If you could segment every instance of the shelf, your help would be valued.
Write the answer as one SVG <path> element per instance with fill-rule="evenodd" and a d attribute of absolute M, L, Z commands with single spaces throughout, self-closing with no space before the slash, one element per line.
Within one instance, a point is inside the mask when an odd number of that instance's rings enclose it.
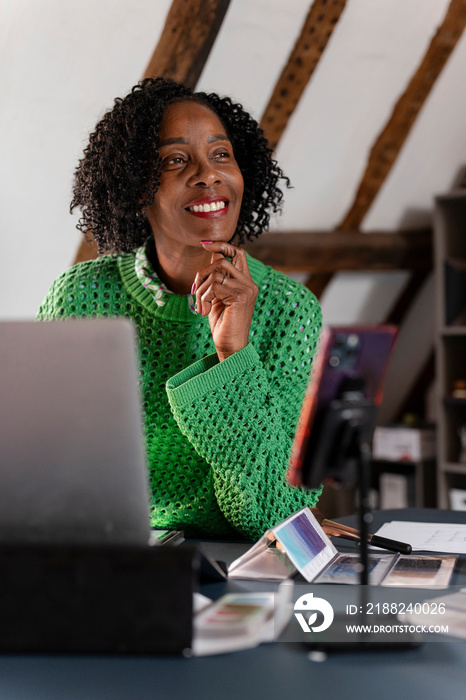
<path fill-rule="evenodd" d="M 451 201 L 455 201 L 459 199 L 466 199 L 466 188 L 456 188 L 447 193 L 444 193 L 435 197 L 435 201 L 439 203 L 447 202 Z"/>
<path fill-rule="evenodd" d="M 466 476 L 466 464 L 459 463 L 453 462 L 448 462 L 440 465 L 440 469 L 443 473 L 460 474 Z"/>
<path fill-rule="evenodd" d="M 436 354 L 437 382 L 440 395 L 437 405 L 437 468 L 438 504 L 439 508 L 450 508 L 450 489 L 455 488 L 466 489 L 466 465 L 457 461 L 462 449 L 459 431 L 466 423 L 466 398 L 456 398 L 451 395 L 452 390 L 458 380 L 466 380 L 466 188 L 456 190 L 435 197 L 434 227 L 435 247 L 437 325 L 436 330 Z"/>
<path fill-rule="evenodd" d="M 466 272 L 466 258 L 462 257 L 447 257 L 444 262 L 454 269 L 459 272 Z"/>
<path fill-rule="evenodd" d="M 465 398 L 444 397 L 443 401 L 446 406 L 459 407 L 466 407 L 466 398 Z"/>
<path fill-rule="evenodd" d="M 436 457 L 424 458 L 417 460 L 392 460 L 384 459 L 372 456 L 371 459 L 372 463 L 377 463 L 377 465 L 386 466 L 392 465 L 394 468 L 413 467 L 420 465 L 434 463 Z"/>
<path fill-rule="evenodd" d="M 466 336 L 466 325 L 445 325 L 440 330 L 440 334 L 444 336 Z"/>
<path fill-rule="evenodd" d="M 372 486 L 379 495 L 379 507 L 408 507 L 431 508 L 436 506 L 436 466 L 435 459 L 425 459 L 417 461 L 396 461 L 372 458 L 371 463 L 371 474 Z M 389 484 L 383 480 L 395 475 L 397 479 Z M 387 496 L 393 503 L 387 506 L 386 502 Z"/>

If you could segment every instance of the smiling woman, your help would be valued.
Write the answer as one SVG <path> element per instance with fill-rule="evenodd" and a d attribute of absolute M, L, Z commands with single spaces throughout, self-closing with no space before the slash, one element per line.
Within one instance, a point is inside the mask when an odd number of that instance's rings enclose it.
<path fill-rule="evenodd" d="M 183 528 L 188 534 L 223 535 L 236 531 L 254 539 L 305 504 L 314 506 L 320 493 L 291 488 L 285 478 L 293 437 L 321 325 L 320 305 L 307 289 L 247 255 L 240 244 L 267 229 L 271 212 L 279 212 L 283 196 L 278 181 L 289 182 L 273 159 L 259 125 L 236 103 L 215 94 L 197 93 L 175 82 L 161 78 L 144 80 L 110 110 L 97 125 L 77 169 L 72 208 L 79 206 L 83 214 L 77 227 L 96 238 L 101 253 L 113 253 L 72 267 L 54 282 L 38 313 L 40 319 L 122 315 L 130 317 L 138 329 L 147 450 L 152 499 L 151 514 L 153 526 Z"/>

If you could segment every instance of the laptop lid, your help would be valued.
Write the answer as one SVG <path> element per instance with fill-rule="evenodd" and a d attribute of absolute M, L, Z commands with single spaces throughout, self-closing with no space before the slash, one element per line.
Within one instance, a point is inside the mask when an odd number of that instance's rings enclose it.
<path fill-rule="evenodd" d="M 148 510 L 148 484 L 142 436 L 141 405 L 139 391 L 135 331 L 128 319 L 77 319 L 64 321 L 4 321 L 0 326 L 0 542 L 46 542 L 128 544 L 148 544 L 150 532 Z"/>

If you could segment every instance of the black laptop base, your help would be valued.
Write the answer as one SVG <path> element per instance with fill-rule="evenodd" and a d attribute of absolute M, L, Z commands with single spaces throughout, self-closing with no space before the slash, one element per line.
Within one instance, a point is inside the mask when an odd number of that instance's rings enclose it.
<path fill-rule="evenodd" d="M 195 549 L 188 547 L 122 547 L 41 545 L 0 545 L 0 652 L 140 654 L 174 654 L 189 653 L 192 637 L 192 603 L 194 587 L 198 577 L 199 555 Z"/>

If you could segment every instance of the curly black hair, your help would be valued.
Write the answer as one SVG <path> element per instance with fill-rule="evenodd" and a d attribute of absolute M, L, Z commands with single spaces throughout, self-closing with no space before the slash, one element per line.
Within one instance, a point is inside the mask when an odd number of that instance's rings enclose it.
<path fill-rule="evenodd" d="M 84 233 L 93 235 L 101 252 L 129 252 L 142 245 L 151 233 L 145 212 L 152 203 L 160 183 L 160 157 L 158 151 L 158 134 L 164 113 L 168 106 L 180 101 L 193 100 L 210 108 L 220 119 L 232 143 L 233 150 L 244 180 L 244 195 L 234 239 L 239 244 L 258 236 L 268 228 L 271 213 L 280 212 L 284 193 L 277 185 L 282 178 L 289 187 L 289 181 L 273 158 L 262 130 L 254 119 L 238 104 L 215 93 L 196 92 L 184 85 L 165 78 L 148 78 L 135 85 L 126 97 L 116 99 L 113 108 L 107 112 L 96 126 L 76 170 L 70 212 L 77 206 L 81 209 L 82 215 L 76 227 Z"/>

